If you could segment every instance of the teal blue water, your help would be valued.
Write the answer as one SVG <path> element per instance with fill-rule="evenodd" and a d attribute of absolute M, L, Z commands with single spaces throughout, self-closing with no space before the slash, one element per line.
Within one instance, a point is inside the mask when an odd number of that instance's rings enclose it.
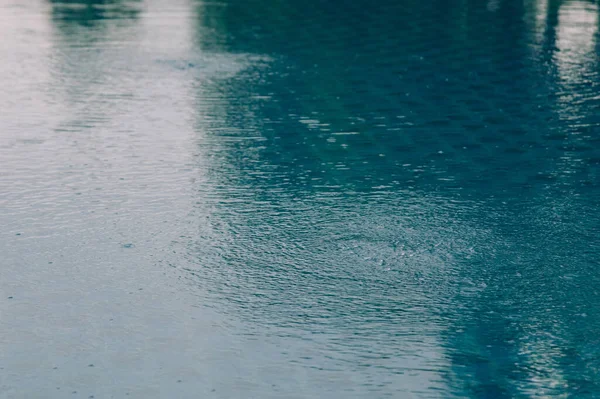
<path fill-rule="evenodd" d="M 28 1 L 7 0 L 0 2 L 0 372 L 0 398 L 600 398 L 600 7 L 597 1 L 513 0 L 326 1 L 322 0 L 120 0 Z"/>

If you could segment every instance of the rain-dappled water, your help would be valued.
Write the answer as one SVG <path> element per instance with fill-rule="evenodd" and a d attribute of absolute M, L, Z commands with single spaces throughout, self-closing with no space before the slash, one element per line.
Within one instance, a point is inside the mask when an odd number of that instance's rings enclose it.
<path fill-rule="evenodd" d="M 0 0 L 0 398 L 419 398 L 600 397 L 600 28 L 600 6 L 594 1 L 527 0 L 309 1 L 93 0 Z"/>

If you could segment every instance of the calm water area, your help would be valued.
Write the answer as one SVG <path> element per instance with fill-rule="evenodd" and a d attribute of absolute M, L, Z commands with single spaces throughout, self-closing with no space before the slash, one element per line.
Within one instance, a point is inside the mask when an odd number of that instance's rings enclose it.
<path fill-rule="evenodd" d="M 579 0 L 215 0 L 0 0 L 0 399 L 61 398 L 142 398 L 288 399 L 321 398 L 600 398 L 600 2 Z"/>

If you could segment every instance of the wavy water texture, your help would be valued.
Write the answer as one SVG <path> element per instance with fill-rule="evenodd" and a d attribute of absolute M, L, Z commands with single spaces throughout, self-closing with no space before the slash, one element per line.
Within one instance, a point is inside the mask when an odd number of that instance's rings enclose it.
<path fill-rule="evenodd" d="M 6 0 L 0 9 L 0 58 L 0 322 L 0 397 L 269 398 L 430 398 L 595 397 L 600 395 L 599 311 L 600 159 L 599 8 L 597 2 L 574 0 L 420 0 L 341 3 L 321 0 L 238 1 L 160 0 Z"/>

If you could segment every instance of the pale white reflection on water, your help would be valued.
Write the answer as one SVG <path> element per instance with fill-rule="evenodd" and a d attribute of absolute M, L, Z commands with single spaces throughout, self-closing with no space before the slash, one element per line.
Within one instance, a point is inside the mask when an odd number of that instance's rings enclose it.
<path fill-rule="evenodd" d="M 1 0 L 0 9 L 0 398 L 170 398 L 563 397 L 600 394 L 597 333 L 600 323 L 598 310 L 599 144 L 600 107 L 598 4 L 581 1 L 440 1 L 357 3 L 348 7 L 320 1 L 93 1 Z"/>

